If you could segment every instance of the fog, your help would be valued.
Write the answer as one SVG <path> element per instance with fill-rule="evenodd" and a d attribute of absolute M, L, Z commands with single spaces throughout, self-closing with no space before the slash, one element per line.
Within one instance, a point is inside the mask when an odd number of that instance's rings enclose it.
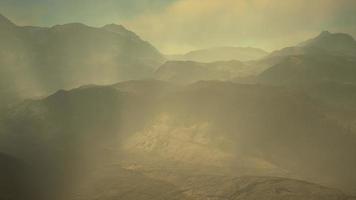
<path fill-rule="evenodd" d="M 350 1 L 256 1 L 207 1 L 203 3 L 195 0 L 149 1 L 105 1 L 101 3 L 94 1 L 23 1 L 0 1 L 0 30 L 0 155 L 0 199 L 19 200 L 110 200 L 114 199 L 139 200 L 272 199 L 355 200 L 356 188 L 356 43 L 354 37 L 354 3 Z M 52 2 L 58 9 L 48 9 Z"/>

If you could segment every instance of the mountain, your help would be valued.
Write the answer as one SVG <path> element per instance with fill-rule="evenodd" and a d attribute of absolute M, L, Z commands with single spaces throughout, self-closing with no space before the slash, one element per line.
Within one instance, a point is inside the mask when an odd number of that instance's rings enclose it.
<path fill-rule="evenodd" d="M 5 27 L 11 27 L 15 25 L 8 19 L 4 16 L 0 14 L 0 26 Z"/>
<path fill-rule="evenodd" d="M 354 67 L 356 63 L 356 41 L 349 35 L 341 33 L 331 33 L 324 31 L 318 36 L 301 43 L 295 46 L 285 48 L 271 53 L 271 54 L 260 60 L 252 61 L 245 63 L 258 70 L 256 74 L 246 82 L 256 82 L 264 84 L 283 85 L 287 86 L 296 85 L 317 84 L 323 82 L 355 83 L 355 78 L 356 68 Z M 247 81 L 240 78 L 236 78 L 237 83 Z"/>
<path fill-rule="evenodd" d="M 330 54 L 340 55 L 351 56 L 356 56 L 356 42 L 353 37 L 347 34 L 343 33 L 331 33 L 327 31 L 323 31 L 320 35 L 313 39 L 308 40 L 298 45 L 299 47 L 308 48 L 316 48 L 324 50 Z"/>
<path fill-rule="evenodd" d="M 336 58 L 343 58 L 347 60 L 352 59 L 348 57 L 356 57 L 356 41 L 350 35 L 342 33 L 332 33 L 325 31 L 314 38 L 305 41 L 295 45 L 296 46 L 287 47 L 273 52 L 263 58 L 258 60 L 254 60 L 246 62 L 249 65 L 256 69 L 260 73 L 261 73 L 275 65 L 280 65 L 281 62 L 284 62 L 289 59 L 286 57 L 291 57 L 300 56 L 298 57 L 306 56 L 307 58 L 314 57 L 319 60 L 323 57 L 327 58 L 329 55 Z"/>
<path fill-rule="evenodd" d="M 125 82 L 107 86 L 88 85 L 72 90 L 61 90 L 46 98 L 28 101 L 15 105 L 2 114 L 0 122 L 0 151 L 13 155 L 49 175 L 47 187 L 59 189 L 52 192 L 57 196 L 75 193 L 83 189 L 77 188 L 101 177 L 113 177 L 112 172 L 104 172 L 107 167 L 112 167 L 117 170 L 129 170 L 147 177 L 177 186 L 179 190 L 183 188 L 185 177 L 196 177 L 208 175 L 231 177 L 239 177 L 249 175 L 297 178 L 353 192 L 356 179 L 350 172 L 356 167 L 356 142 L 354 133 L 329 117 L 329 111 L 318 102 L 301 92 L 273 86 L 235 84 L 230 82 L 204 81 L 184 86 L 174 85 L 163 81 L 146 80 Z M 104 190 L 126 183 L 118 177 L 117 181 L 112 180 L 113 186 L 102 184 L 100 190 Z M 167 191 L 175 191 L 176 187 L 171 186 Z"/>
<path fill-rule="evenodd" d="M 351 83 L 356 84 L 356 57 L 352 57 L 331 55 L 325 54 L 327 55 L 304 55 L 288 56 L 282 60 L 282 61 L 266 70 L 259 75 L 259 81 L 264 83 L 284 85 L 299 84 L 299 85 L 326 82 Z"/>
<path fill-rule="evenodd" d="M 233 80 L 239 82 L 255 82 L 280 84 L 290 82 L 310 82 L 333 81 L 354 82 L 355 73 L 352 66 L 355 66 L 356 48 L 356 41 L 349 35 L 341 33 L 332 33 L 325 31 L 316 37 L 291 47 L 284 48 L 266 55 L 266 54 L 247 59 L 243 59 L 232 56 L 242 52 L 259 51 L 252 48 L 234 48 L 226 47 L 195 51 L 180 57 L 171 58 L 184 61 L 169 61 L 162 65 L 156 72 L 156 78 L 158 79 L 183 83 L 189 83 L 200 80 Z M 239 59 L 246 62 L 230 61 L 218 61 L 210 63 L 200 63 L 195 61 L 209 62 L 215 60 L 228 60 L 230 59 Z"/>
<path fill-rule="evenodd" d="M 309 96 L 315 101 L 326 107 L 328 111 L 327 118 L 334 120 L 345 128 L 354 131 L 356 130 L 356 113 L 355 108 L 356 68 L 356 42 L 351 36 L 343 33 L 331 33 L 324 31 L 318 36 L 292 47 L 286 48 L 272 53 L 264 59 L 248 64 L 266 68 L 259 75 L 246 79 L 235 79 L 236 82 L 246 82 L 280 86 L 293 90 L 301 91 Z"/>
<path fill-rule="evenodd" d="M 207 49 L 203 49 L 189 52 L 183 55 L 174 55 L 168 56 L 169 61 L 170 60 L 186 60 L 200 62 L 211 62 L 222 61 L 237 60 L 244 61 L 260 59 L 268 54 L 267 52 L 261 49 L 249 47 L 232 47 L 226 46 L 224 47 L 216 47 Z"/>
<path fill-rule="evenodd" d="M 314 54 L 323 54 L 343 56 L 356 56 L 356 42 L 353 37 L 347 34 L 343 33 L 331 33 L 327 31 L 324 31 L 316 37 L 303 42 L 295 46 L 291 47 L 284 48 L 280 50 L 271 53 L 268 57 L 285 56 L 293 55 Z"/>
<path fill-rule="evenodd" d="M 236 77 L 240 77 L 247 76 L 254 73 L 254 69 L 243 63 L 239 61 L 234 60 L 230 61 L 220 61 L 209 63 L 202 63 L 191 61 L 168 61 L 159 67 L 155 73 L 155 77 L 160 80 L 170 81 L 177 83 L 190 83 L 201 80 L 229 80 Z"/>
<path fill-rule="evenodd" d="M 0 17 L 0 43 L 2 44 L 0 50 L 0 76 L 1 83 L 0 96 L 9 99 L 10 103 L 16 97 L 29 97 L 45 95 L 63 88 L 71 88 L 86 84 L 109 84 L 124 80 L 144 78 L 151 77 L 156 67 L 163 63 L 164 58 L 153 46 L 122 26 L 113 24 L 98 28 L 91 27 L 78 23 L 74 23 L 54 26 L 49 28 L 45 27 L 22 27 L 14 24 L 4 17 Z"/>

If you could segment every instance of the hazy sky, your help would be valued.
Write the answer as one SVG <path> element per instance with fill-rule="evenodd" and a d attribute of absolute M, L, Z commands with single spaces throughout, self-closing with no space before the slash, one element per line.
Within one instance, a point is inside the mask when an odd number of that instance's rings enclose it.
<path fill-rule="evenodd" d="M 28 25 L 49 26 L 71 22 L 80 22 L 94 26 L 100 26 L 110 23 L 122 24 L 134 31 L 157 47 L 164 53 L 179 53 L 194 49 L 221 45 L 238 46 L 255 46 L 270 50 L 294 44 L 317 34 L 323 30 L 329 30 L 333 32 L 346 32 L 356 36 L 356 0 L 0 0 L 0 12 L 19 25 Z"/>

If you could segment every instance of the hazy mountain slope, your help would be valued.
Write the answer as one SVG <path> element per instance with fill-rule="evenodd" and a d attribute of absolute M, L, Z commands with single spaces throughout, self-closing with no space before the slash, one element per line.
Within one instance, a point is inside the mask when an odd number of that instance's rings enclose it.
<path fill-rule="evenodd" d="M 158 79 L 179 82 L 189 83 L 199 80 L 234 80 L 238 82 L 260 82 L 264 83 L 271 82 L 282 84 L 289 82 L 307 82 L 334 81 L 352 82 L 355 76 L 353 70 L 356 61 L 356 42 L 349 34 L 323 32 L 318 36 L 294 46 L 275 51 L 266 56 L 264 56 L 238 64 L 237 61 L 223 62 L 218 62 L 206 64 L 189 61 L 170 61 L 164 64 L 157 70 L 156 74 Z M 223 54 L 224 50 L 218 48 L 210 51 L 203 51 L 193 52 L 192 55 L 209 54 L 215 52 L 211 54 Z M 207 58 L 214 58 L 214 55 L 206 55 Z M 263 74 L 257 78 L 254 78 L 261 73 Z M 233 65 L 239 66 L 234 69 Z"/>
<path fill-rule="evenodd" d="M 343 83 L 333 82 L 323 82 L 316 84 L 310 84 L 295 86 L 297 89 L 302 90 L 309 94 L 313 98 L 325 105 L 328 109 L 328 117 L 339 122 L 343 126 L 347 129 L 352 130 L 352 132 L 356 133 L 356 84 Z"/>
<path fill-rule="evenodd" d="M 140 123 L 150 115 L 146 106 L 144 97 L 139 98 L 134 94 L 118 91 L 112 87 L 89 86 L 70 91 L 60 91 L 42 101 L 28 101 L 21 104 L 9 112 L 8 117 L 2 121 L 0 130 L 1 144 L 1 150 L 13 153 L 32 165 L 39 171 L 46 174 L 44 187 L 50 196 L 54 196 L 58 199 L 68 199 L 73 193 L 77 194 L 80 190 L 79 186 L 85 184 L 93 170 L 120 162 L 122 157 L 118 147 L 124 135 L 140 128 Z M 156 199 L 169 188 L 166 184 L 155 181 L 137 175 L 137 178 L 129 173 L 123 171 L 122 176 L 126 173 L 132 180 L 130 184 L 123 182 L 122 178 L 107 183 L 103 182 L 93 187 L 99 190 L 103 190 L 103 194 L 98 191 L 97 195 L 105 195 L 111 189 L 106 187 L 115 187 L 119 184 L 127 189 L 117 191 L 117 196 L 126 195 L 127 191 L 136 190 L 127 196 L 133 199 L 147 199 L 151 192 L 152 199 Z M 151 183 L 156 183 L 152 187 Z"/>
<path fill-rule="evenodd" d="M 202 63 L 191 61 L 169 61 L 159 67 L 155 74 L 157 79 L 179 83 L 190 83 L 201 80 L 229 80 L 235 77 L 242 77 L 247 76 L 254 73 L 254 69 L 250 67 L 239 61 L 221 61 L 209 63 Z"/>
<path fill-rule="evenodd" d="M 254 153 L 282 168 L 286 169 L 290 172 L 303 174 L 308 177 L 312 177 L 329 182 L 345 182 L 344 186 L 353 187 L 354 183 L 348 173 L 343 173 L 343 167 L 334 164 L 342 157 L 347 166 L 355 165 L 355 161 L 351 155 L 355 155 L 354 141 L 355 137 L 331 121 L 326 119 L 321 108 L 315 105 L 308 97 L 291 91 L 275 88 L 255 86 L 242 86 L 226 83 L 203 83 L 191 86 L 191 92 L 182 96 L 183 103 L 174 104 L 175 113 L 195 113 L 199 119 L 204 119 L 222 129 L 219 133 L 225 132 L 238 143 L 233 146 L 238 148 L 237 152 L 246 152 Z M 178 95 L 173 99 L 179 99 Z"/>
<path fill-rule="evenodd" d="M 341 33 L 331 33 L 327 31 L 323 31 L 325 32 L 320 33 L 317 37 L 310 39 L 295 46 L 291 47 L 284 48 L 280 50 L 271 53 L 268 57 L 285 56 L 293 55 L 310 54 L 326 54 L 344 56 L 356 56 L 356 42 L 353 37 L 347 34 Z"/>
<path fill-rule="evenodd" d="M 313 39 L 308 40 L 298 45 L 299 46 L 305 48 L 316 48 L 321 49 L 328 52 L 330 54 L 349 56 L 356 56 L 356 42 L 352 36 L 344 33 L 331 33 L 327 31 L 324 31 L 317 37 Z"/>
<path fill-rule="evenodd" d="M 134 93 L 121 92 L 116 89 L 119 85 L 110 87 L 88 86 L 71 91 L 60 91 L 41 101 L 29 101 L 21 104 L 9 112 L 8 117 L 3 121 L 0 129 L 1 145 L 1 150 L 13 153 L 32 165 L 39 171 L 45 174 L 46 179 L 44 189 L 52 199 L 75 199 L 110 199 L 114 198 L 137 199 L 185 199 L 178 189 L 173 186 L 161 181 L 151 179 L 137 173 L 121 169 L 120 164 L 122 157 L 118 147 L 124 135 L 143 127 L 139 124 L 150 115 L 146 107 L 149 103 L 144 96 L 138 96 Z M 5 134 L 11 130 L 15 131 L 11 134 Z M 109 166 L 109 172 L 106 171 Z"/>
<path fill-rule="evenodd" d="M 318 59 L 319 63 L 315 64 L 323 64 L 326 62 L 330 62 L 334 63 L 338 62 L 342 59 L 339 65 L 341 65 L 352 60 L 356 57 L 356 41 L 350 35 L 342 33 L 332 33 L 325 31 L 319 35 L 306 41 L 301 43 L 294 46 L 288 47 L 275 51 L 271 53 L 267 56 L 262 59 L 246 62 L 254 68 L 258 69 L 262 72 L 267 69 L 276 65 L 280 66 L 281 63 L 288 64 L 284 62 L 290 57 L 294 58 L 296 56 L 300 58 L 304 56 L 310 58 Z M 324 63 L 320 63 L 320 60 L 320 59 L 325 58 Z M 288 63 L 295 66 L 295 63 Z M 331 60 L 331 58 L 335 58 L 337 60 Z"/>
<path fill-rule="evenodd" d="M 43 100 L 29 101 L 13 108 L 1 120 L 0 133 L 1 139 L 0 147 L 2 152 L 12 153 L 33 164 L 43 171 L 56 174 L 51 180 L 56 180 L 55 185 L 64 185 L 58 193 L 64 193 L 68 189 L 74 188 L 93 169 L 115 164 L 124 168 L 147 171 L 149 176 L 156 178 L 179 176 L 179 173 L 194 175 L 205 174 L 222 174 L 232 176 L 238 176 L 251 174 L 296 177 L 353 191 L 356 179 L 350 172 L 356 167 L 356 140 L 354 135 L 335 121 L 328 119 L 323 109 L 303 94 L 276 87 L 252 85 L 243 85 L 220 82 L 202 82 L 182 87 L 171 86 L 167 83 L 147 80 L 122 83 L 116 85 L 103 87 L 93 86 L 82 87 L 72 91 L 60 91 Z M 162 88 L 170 88 L 167 93 Z M 69 179 L 72 184 L 68 185 Z"/>
<path fill-rule="evenodd" d="M 151 97 L 154 101 L 156 97 L 157 98 L 168 95 L 175 92 L 176 91 L 180 88 L 180 86 L 172 83 L 158 80 L 150 79 L 146 79 L 148 80 L 142 80 L 138 81 L 134 80 L 131 81 L 121 82 L 113 85 L 111 86 L 120 91 L 140 95 L 140 96 Z"/>
<path fill-rule="evenodd" d="M 258 78 L 260 82 L 264 83 L 284 85 L 297 84 L 309 84 L 321 82 L 356 83 L 356 57 L 337 56 L 329 55 L 300 55 L 298 56 L 287 56 L 284 60 L 273 66 L 268 69 L 260 74 Z"/>
<path fill-rule="evenodd" d="M 4 17 L 0 17 L 0 43 L 2 44 L 0 50 L 0 74 L 1 78 L 0 95 L 11 100 L 13 96 L 26 97 L 47 94 L 63 88 L 70 88 L 77 87 L 84 84 L 108 84 L 117 82 L 122 80 L 135 79 L 152 76 L 155 67 L 160 65 L 164 61 L 164 57 L 151 45 L 147 42 L 142 40 L 134 33 L 126 29 L 122 26 L 112 24 L 100 28 L 96 28 L 77 23 L 58 25 L 49 28 L 31 27 L 23 27 L 17 26 Z"/>
<path fill-rule="evenodd" d="M 354 109 L 355 104 L 354 101 L 355 92 L 353 88 L 356 82 L 356 42 L 352 37 L 346 34 L 323 32 L 317 37 L 306 41 L 294 47 L 287 48 L 273 53 L 264 60 L 269 62 L 270 67 L 254 78 L 248 81 L 255 82 L 264 84 L 279 85 L 290 89 L 303 91 L 310 96 L 321 103 L 329 107 L 329 113 L 333 119 L 338 121 L 349 129 L 356 130 L 353 128 L 356 117 Z"/>
<path fill-rule="evenodd" d="M 310 85 L 305 86 L 304 90 L 308 92 L 311 96 L 316 97 L 331 105 L 342 107 L 345 109 L 349 110 L 353 110 L 354 107 L 355 109 L 356 103 L 356 84 L 339 83 L 335 82 L 326 82 L 318 84 Z"/>
<path fill-rule="evenodd" d="M 178 55 L 168 56 L 168 59 L 173 60 L 186 60 L 200 62 L 212 62 L 221 61 L 238 60 L 243 61 L 254 60 L 259 59 L 267 55 L 267 52 L 263 50 L 257 48 L 247 47 L 214 47 L 216 48 L 203 49 L 189 52 L 183 55 Z"/>

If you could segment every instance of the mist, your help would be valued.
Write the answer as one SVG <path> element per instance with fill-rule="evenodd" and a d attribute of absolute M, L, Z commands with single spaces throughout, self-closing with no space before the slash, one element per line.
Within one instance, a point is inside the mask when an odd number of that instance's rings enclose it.
<path fill-rule="evenodd" d="M 239 0 L 207 1 L 203 3 L 195 0 L 95 1 L 56 1 L 33 0 L 25 1 L 0 1 L 0 78 L 0 199 L 17 200 L 110 200 L 114 199 L 137 200 L 177 200 L 270 199 L 351 200 L 356 198 L 356 77 L 355 4 L 351 1 L 298 1 Z"/>

